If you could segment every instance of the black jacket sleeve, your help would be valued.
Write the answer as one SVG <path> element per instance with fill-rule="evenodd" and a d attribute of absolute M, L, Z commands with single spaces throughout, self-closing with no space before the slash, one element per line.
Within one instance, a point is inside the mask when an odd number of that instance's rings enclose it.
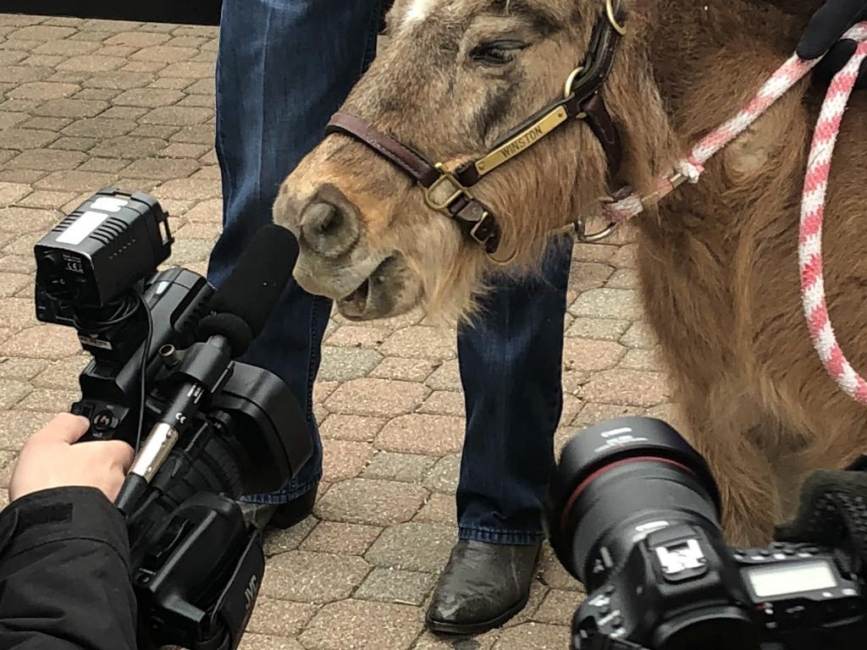
<path fill-rule="evenodd" d="M 31 494 L 14 501 L 0 515 L 0 648 L 22 650 L 134 650 L 136 618 L 135 598 L 129 576 L 129 544 L 123 518 L 102 493 L 93 488 L 71 487 L 47 490 Z"/>

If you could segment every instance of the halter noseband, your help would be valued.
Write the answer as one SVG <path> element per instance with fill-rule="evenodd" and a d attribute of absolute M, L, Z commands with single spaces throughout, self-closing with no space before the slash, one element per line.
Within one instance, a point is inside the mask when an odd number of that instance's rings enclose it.
<path fill-rule="evenodd" d="M 464 164 L 450 172 L 440 163 L 433 163 L 388 135 L 377 131 L 365 120 L 344 112 L 337 112 L 326 126 L 326 134 L 340 133 L 354 137 L 411 177 L 423 188 L 425 202 L 431 208 L 455 220 L 466 235 L 483 247 L 490 257 L 499 249 L 501 230 L 491 210 L 468 190 L 488 173 L 525 151 L 557 128 L 573 119 L 585 121 L 602 146 L 612 175 L 618 171 L 622 158 L 621 141 L 616 127 L 599 92 L 612 69 L 618 40 L 625 32 L 621 22 L 621 0 L 606 0 L 605 14 L 594 27 L 586 60 L 566 79 L 563 98 L 553 102 L 530 117 L 499 140 L 490 152 L 481 158 Z"/>

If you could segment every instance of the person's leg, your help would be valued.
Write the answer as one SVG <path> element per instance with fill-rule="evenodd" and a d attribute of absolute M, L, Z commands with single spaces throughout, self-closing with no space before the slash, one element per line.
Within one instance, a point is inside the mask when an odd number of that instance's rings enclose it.
<path fill-rule="evenodd" d="M 306 0 L 224 0 L 217 67 L 217 152 L 222 173 L 224 230 L 210 258 L 209 279 L 218 286 L 231 272 L 241 252 L 259 227 L 271 221 L 271 208 L 282 180 L 323 137 L 324 128 L 331 114 L 336 111 L 375 53 L 376 36 L 380 23 L 380 1 Z M 316 441 L 316 453 L 302 469 L 279 493 L 250 497 L 258 503 L 285 503 L 314 491 L 321 474 L 321 446 L 312 410 L 312 389 L 320 361 L 320 344 L 332 306 L 328 300 L 306 294 L 292 279 L 260 336 L 255 340 L 243 361 L 271 370 L 285 380 L 307 414 L 311 433 Z"/>
<path fill-rule="evenodd" d="M 562 387 L 561 382 L 564 320 L 572 243 L 571 238 L 557 239 L 550 246 L 540 276 L 518 280 L 504 280 L 484 304 L 487 312 L 474 327 L 462 328 L 459 334 L 460 367 L 466 402 L 467 420 L 457 501 L 460 538 L 500 544 L 535 544 L 543 539 L 541 512 L 551 470 L 554 464 L 553 438 L 562 410 Z"/>
<path fill-rule="evenodd" d="M 552 241 L 540 276 L 517 280 L 503 278 L 483 304 L 484 311 L 474 326 L 460 329 L 458 342 L 461 376 L 466 398 L 467 425 L 457 497 L 460 539 L 437 587 L 427 618 L 429 627 L 440 632 L 473 633 L 500 625 L 520 610 L 526 602 L 543 534 L 542 506 L 554 461 L 553 438 L 562 410 L 561 377 L 564 315 L 571 254 L 571 237 Z"/>

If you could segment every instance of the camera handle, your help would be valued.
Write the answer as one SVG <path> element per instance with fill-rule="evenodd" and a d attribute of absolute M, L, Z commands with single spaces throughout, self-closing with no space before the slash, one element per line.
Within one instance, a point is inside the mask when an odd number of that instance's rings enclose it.
<path fill-rule="evenodd" d="M 265 558 L 261 533 L 245 524 L 239 506 L 232 498 L 208 493 L 199 493 L 183 502 L 164 524 L 157 541 L 133 573 L 133 584 L 139 600 L 143 623 L 139 628 L 141 650 L 153 650 L 168 644 L 181 644 L 191 650 L 233 650 L 237 647 L 255 605 L 265 569 Z M 211 593 L 216 597 L 203 604 L 203 593 Z"/>

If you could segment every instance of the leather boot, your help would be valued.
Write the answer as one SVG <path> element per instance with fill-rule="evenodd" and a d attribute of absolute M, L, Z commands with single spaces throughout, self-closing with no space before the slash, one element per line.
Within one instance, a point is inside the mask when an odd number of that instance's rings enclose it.
<path fill-rule="evenodd" d="M 449 561 L 439 580 L 426 616 L 427 628 L 436 633 L 465 635 L 478 634 L 502 625 L 523 609 L 527 602 L 539 555 L 541 545 L 503 545 L 461 540 L 453 548 Z"/>

